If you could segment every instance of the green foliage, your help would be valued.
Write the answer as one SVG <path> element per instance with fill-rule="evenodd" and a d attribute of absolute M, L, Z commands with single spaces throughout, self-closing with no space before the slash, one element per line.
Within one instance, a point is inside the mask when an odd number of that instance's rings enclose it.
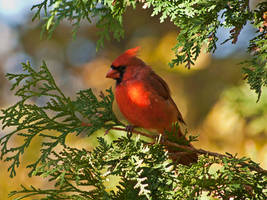
<path fill-rule="evenodd" d="M 160 143 L 150 144 L 143 141 L 138 137 L 134 139 L 126 137 L 121 137 L 109 144 L 102 138 L 98 138 L 99 144 L 93 151 L 82 149 L 70 148 L 65 141 L 69 134 L 75 134 L 80 137 L 83 132 L 89 136 L 100 128 L 109 129 L 114 126 L 124 126 L 116 117 L 111 109 L 114 98 L 112 91 L 108 89 L 105 96 L 102 92 L 99 97 L 95 96 L 90 89 L 78 92 L 75 100 L 66 97 L 56 84 L 45 63 L 41 66 L 39 71 L 31 67 L 29 63 L 23 63 L 24 74 L 7 74 L 7 78 L 13 82 L 12 88 L 19 99 L 17 103 L 1 111 L 0 119 L 4 128 L 11 127 L 11 131 L 0 138 L 1 152 L 0 159 L 10 163 L 9 171 L 11 177 L 16 176 L 16 169 L 20 164 L 21 157 L 36 137 L 42 137 L 41 153 L 39 158 L 29 165 L 30 171 L 29 176 L 40 176 L 46 179 L 53 187 L 46 189 L 22 186 L 21 190 L 12 192 L 11 196 L 18 195 L 17 200 L 36 195 L 41 199 L 166 199 L 266 199 L 266 171 L 259 170 L 259 165 L 246 158 L 239 159 L 231 155 L 219 156 L 200 155 L 198 162 L 190 166 L 177 165 L 168 159 L 168 154 Z M 258 29 L 258 35 L 250 41 L 249 53 L 253 53 L 253 57 L 245 63 L 244 72 L 251 87 L 260 96 L 262 86 L 267 86 L 266 57 L 266 26 L 264 21 L 263 14 L 266 10 L 266 4 L 261 4 L 258 11 L 250 12 L 247 0 L 233 1 L 216 0 L 208 1 L 201 0 L 193 1 L 184 0 L 170 1 L 160 1 L 149 0 L 141 1 L 144 8 L 152 8 L 152 16 L 161 14 L 160 22 L 164 22 L 167 18 L 179 28 L 180 32 L 177 38 L 177 44 L 173 49 L 176 53 L 176 58 L 169 64 L 173 66 L 184 62 L 189 69 L 199 55 L 201 48 L 206 45 L 209 52 L 216 50 L 216 32 L 219 27 L 231 27 L 231 36 L 225 42 L 230 40 L 235 43 L 242 28 L 249 20 Z M 95 23 L 99 30 L 98 48 L 102 46 L 105 39 L 110 39 L 109 34 L 113 33 L 113 38 L 120 39 L 123 35 L 122 18 L 128 6 L 135 7 L 138 1 L 130 0 L 44 0 L 33 6 L 35 13 L 33 20 L 42 16 L 41 12 L 44 11 L 44 29 L 51 35 L 60 22 L 64 19 L 68 19 L 74 26 L 74 36 L 82 19 L 86 19 L 90 23 Z M 12 140 L 17 138 L 23 138 L 23 143 L 13 147 Z M 219 21 L 220 11 L 225 18 L 224 22 Z M 119 179 L 118 183 L 112 182 L 115 177 Z M 196 139 L 191 136 L 190 141 Z M 186 141 L 179 141 L 181 145 Z M 38 104 L 33 102 L 43 102 Z"/>
<path fill-rule="evenodd" d="M 258 34 L 255 38 L 250 41 L 250 43 L 248 51 L 254 54 L 252 58 L 244 63 L 243 71 L 246 76 L 247 81 L 249 84 L 251 89 L 256 91 L 258 95 L 258 97 L 257 101 L 259 101 L 262 91 L 262 86 L 267 86 L 267 33 L 266 29 L 267 23 L 266 21 L 258 20 L 261 19 L 265 14 L 265 16 L 267 20 L 266 6 L 266 4 L 264 8 L 264 4 L 261 4 L 261 10 L 254 13 L 254 24 L 255 26 L 258 30 Z M 265 13 L 263 12 L 265 9 Z"/>
<path fill-rule="evenodd" d="M 165 200 L 184 199 L 199 199 L 204 196 L 210 197 L 209 199 L 248 199 L 262 200 L 266 199 L 266 193 L 263 192 L 266 185 L 266 178 L 260 173 L 250 171 L 248 167 L 241 167 L 240 163 L 248 160 L 244 158 L 238 159 L 234 157 L 222 159 L 212 158 L 203 155 L 198 162 L 190 167 L 182 165 L 175 166 L 168 158 L 167 154 L 160 144 L 148 145 L 141 141 L 138 136 L 135 140 L 130 140 L 126 137 L 122 137 L 108 145 L 103 138 L 99 138 L 99 145 L 94 151 L 90 152 L 84 149 L 66 148 L 59 153 L 53 152 L 51 156 L 47 157 L 44 161 L 41 166 L 34 171 L 34 175 L 45 177 L 54 182 L 55 188 L 46 190 L 22 186 L 22 190 L 12 192 L 10 196 L 19 195 L 19 199 L 30 196 L 34 196 L 38 194 L 43 194 L 42 199 L 112 199 L 116 200 L 135 199 L 161 199 Z M 112 189 L 108 191 L 106 186 L 115 176 L 121 177 L 120 181 Z"/>
<path fill-rule="evenodd" d="M 112 1 L 110 0 L 101 1 L 97 0 L 43 0 L 42 2 L 33 6 L 31 10 L 36 10 L 33 20 L 38 19 L 40 20 L 42 15 L 42 11 L 44 11 L 44 17 L 43 32 L 47 31 L 50 37 L 62 20 L 66 19 L 70 21 L 73 26 L 73 35 L 75 36 L 78 29 L 81 21 L 85 19 L 90 23 L 96 22 L 96 26 L 100 29 L 98 33 L 99 35 L 99 39 L 97 44 L 97 48 L 103 47 L 103 42 L 105 39 L 109 40 L 110 38 L 109 34 L 113 32 L 113 37 L 118 40 L 122 37 L 124 32 L 122 28 L 122 14 L 124 11 L 124 7 L 120 7 L 115 10 L 113 8 Z"/>
<path fill-rule="evenodd" d="M 21 98 L 19 102 L 2 111 L 0 118 L 4 127 L 12 127 L 14 130 L 0 138 L 1 150 L 1 159 L 12 163 L 9 168 L 11 177 L 16 174 L 15 170 L 19 165 L 21 156 L 31 143 L 33 138 L 38 136 L 43 138 L 40 158 L 30 165 L 31 170 L 30 175 L 44 177 L 49 183 L 50 189 L 37 188 L 33 186 L 21 186 L 21 190 L 11 192 L 11 196 L 17 195 L 17 200 L 32 196 L 41 199 L 115 199 L 199 199 L 203 197 L 210 199 L 253 199 L 262 200 L 266 199 L 266 172 L 258 169 L 259 165 L 246 158 L 239 159 L 229 154 L 223 157 L 209 156 L 200 156 L 199 161 L 191 166 L 177 165 L 170 160 L 166 151 L 160 143 L 150 144 L 141 140 L 139 136 L 133 139 L 126 137 L 121 137 L 109 144 L 102 138 L 98 138 L 99 145 L 93 150 L 71 148 L 65 142 L 66 137 L 73 132 L 78 135 L 84 131 L 88 136 L 102 127 L 108 129 L 114 126 L 122 126 L 112 111 L 113 95 L 110 88 L 105 96 L 102 92 L 98 99 L 90 90 L 78 91 L 76 100 L 72 100 L 64 95 L 57 85 L 44 62 L 39 71 L 35 70 L 28 64 L 23 64 L 24 74 L 7 74 L 8 79 L 14 80 L 12 90 L 16 90 L 15 95 Z M 13 139 L 18 137 L 24 138 L 24 143 L 17 147 L 10 147 Z M 36 105 L 30 100 L 45 97 L 48 101 L 43 105 Z M 82 121 L 77 117 L 78 113 L 89 122 L 86 126 L 82 126 Z M 119 183 L 114 183 L 115 176 L 119 179 Z M 58 134 L 50 132 L 55 130 Z M 54 148 L 60 146 L 64 148 Z"/>
<path fill-rule="evenodd" d="M 64 19 L 68 19 L 74 26 L 74 33 L 76 33 L 79 24 L 82 19 L 87 19 L 89 23 L 96 23 L 97 28 L 100 28 L 97 48 L 102 47 L 105 39 L 110 39 L 109 33 L 113 33 L 114 39 L 120 39 L 123 35 L 122 19 L 127 7 L 135 7 L 138 3 L 142 5 L 144 9 L 151 8 L 152 12 L 151 16 L 161 15 L 159 18 L 161 23 L 168 19 L 178 28 L 179 32 L 177 39 L 177 43 L 173 49 L 177 57 L 171 61 L 170 66 L 172 67 L 176 65 L 184 63 L 187 68 L 190 68 L 199 55 L 202 47 L 207 47 L 206 51 L 211 52 L 215 52 L 217 38 L 216 33 L 219 27 L 231 28 L 230 33 L 230 37 L 223 42 L 231 41 L 236 44 L 238 36 L 245 24 L 251 23 L 256 28 L 259 33 L 255 38 L 250 41 L 250 46 L 247 51 L 253 54 L 251 59 L 247 61 L 247 65 L 244 65 L 244 73 L 252 90 L 256 92 L 260 98 L 262 86 L 267 86 L 267 71 L 266 62 L 267 58 L 266 51 L 267 46 L 266 39 L 267 32 L 266 23 L 263 16 L 267 8 L 266 2 L 260 4 L 259 9 L 255 11 L 250 11 L 248 4 L 248 0 L 231 0 L 227 1 L 223 0 L 197 0 L 193 1 L 187 0 L 172 0 L 174 1 L 164 0 L 159 1 L 151 0 L 144 1 L 128 0 L 81 0 L 44 0 L 39 4 L 35 5 L 32 9 L 37 10 L 33 18 L 40 18 L 40 11 L 45 10 L 44 18 L 45 22 L 43 26 L 50 34 L 54 31 L 57 25 Z M 224 17 L 224 21 L 219 19 Z"/>
<path fill-rule="evenodd" d="M 0 119 L 4 127 L 15 127 L 13 131 L 0 138 L 1 150 L 1 158 L 12 163 L 8 169 L 12 178 L 16 173 L 15 168 L 19 166 L 21 156 L 29 145 L 34 137 L 38 136 L 43 138 L 45 142 L 43 142 L 41 152 L 41 157 L 34 163 L 28 166 L 34 170 L 39 163 L 43 161 L 52 151 L 56 146 L 61 145 L 65 147 L 65 140 L 68 134 L 74 133 L 78 135 L 84 131 L 89 135 L 101 128 L 109 128 L 115 124 L 120 124 L 112 111 L 112 103 L 114 99 L 111 89 L 107 90 L 108 96 L 100 95 L 100 100 L 94 95 L 90 89 L 81 91 L 77 94 L 77 98 L 74 102 L 69 98 L 65 96 L 57 86 L 45 63 L 41 66 L 39 71 L 34 70 L 29 63 L 23 63 L 23 70 L 27 73 L 19 74 L 7 74 L 7 79 L 15 81 L 11 89 L 12 90 L 18 89 L 15 93 L 20 99 L 15 105 L 3 110 Z M 9 141 L 14 138 L 21 137 L 25 140 L 22 145 L 15 147 L 9 147 Z M 79 114 L 90 123 L 90 126 L 82 126 L 82 121 L 75 115 Z M 35 105 L 32 100 L 37 100 L 48 101 L 42 106 Z M 58 132 L 58 135 L 50 134 L 51 130 Z M 111 120 L 113 124 L 109 123 Z"/>

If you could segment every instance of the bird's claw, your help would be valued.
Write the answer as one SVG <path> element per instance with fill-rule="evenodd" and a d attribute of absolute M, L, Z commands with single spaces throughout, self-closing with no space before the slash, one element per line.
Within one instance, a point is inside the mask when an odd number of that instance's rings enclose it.
<path fill-rule="evenodd" d="M 113 127 L 106 129 L 105 134 L 103 135 L 107 135 L 112 128 Z"/>
<path fill-rule="evenodd" d="M 125 129 L 126 129 L 127 137 L 129 140 L 132 136 L 132 133 L 135 127 L 136 126 L 131 125 L 127 125 Z"/>
<path fill-rule="evenodd" d="M 167 141 L 167 137 L 161 134 L 157 136 L 156 135 L 155 141 L 157 141 L 159 143 L 163 144 Z"/>

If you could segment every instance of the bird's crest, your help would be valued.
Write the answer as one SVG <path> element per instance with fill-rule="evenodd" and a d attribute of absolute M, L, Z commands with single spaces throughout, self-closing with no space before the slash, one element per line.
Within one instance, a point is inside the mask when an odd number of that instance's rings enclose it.
<path fill-rule="evenodd" d="M 125 65 L 129 64 L 127 62 L 132 58 L 136 56 L 140 48 L 138 45 L 137 47 L 126 50 L 125 52 L 115 59 L 115 61 L 111 64 L 115 66 Z"/>
<path fill-rule="evenodd" d="M 124 53 L 125 54 L 132 57 L 136 56 L 140 48 L 140 46 L 137 46 L 137 47 L 126 50 Z"/>

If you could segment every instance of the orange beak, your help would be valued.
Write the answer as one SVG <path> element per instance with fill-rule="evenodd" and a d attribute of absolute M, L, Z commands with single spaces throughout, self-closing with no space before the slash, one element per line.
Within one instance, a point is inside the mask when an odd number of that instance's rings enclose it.
<path fill-rule="evenodd" d="M 106 78 L 110 78 L 115 79 L 120 78 L 120 73 L 118 71 L 111 68 L 106 75 Z"/>

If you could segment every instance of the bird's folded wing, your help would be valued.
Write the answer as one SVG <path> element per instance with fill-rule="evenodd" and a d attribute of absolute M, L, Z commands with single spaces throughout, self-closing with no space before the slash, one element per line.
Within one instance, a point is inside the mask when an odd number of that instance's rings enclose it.
<path fill-rule="evenodd" d="M 149 87 L 153 87 L 149 89 L 151 89 L 156 92 L 154 93 L 162 97 L 166 100 L 171 102 L 176 110 L 177 110 L 177 119 L 181 122 L 185 124 L 185 123 L 180 112 L 177 107 L 175 103 L 171 97 L 170 90 L 166 82 L 159 76 L 152 71 L 148 77 L 149 77 Z"/>

